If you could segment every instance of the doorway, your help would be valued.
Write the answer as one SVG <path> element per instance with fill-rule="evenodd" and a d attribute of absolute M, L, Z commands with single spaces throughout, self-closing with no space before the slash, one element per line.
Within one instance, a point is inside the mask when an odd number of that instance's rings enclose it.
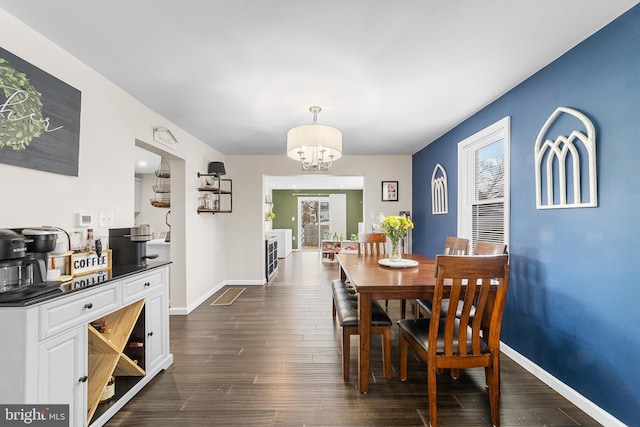
<path fill-rule="evenodd" d="M 154 177 L 142 187 L 141 202 L 141 209 L 148 209 L 147 217 L 142 217 L 140 213 L 134 216 L 134 220 L 137 224 L 143 221 L 151 225 L 156 233 L 156 238 L 161 232 L 169 229 L 167 222 L 171 224 L 171 234 L 168 251 L 168 256 L 172 263 L 170 271 L 170 306 L 181 307 L 186 307 L 187 302 L 186 279 L 186 226 L 185 207 L 186 203 L 185 160 L 174 154 L 140 140 L 136 138 L 135 142 L 136 150 L 138 148 L 164 158 L 169 162 L 170 170 L 170 201 L 171 215 L 168 215 L 169 208 L 159 209 L 151 205 L 151 200 L 155 195 L 152 188 L 155 183 Z M 152 170 L 158 169 L 160 162 L 152 165 Z"/>
<path fill-rule="evenodd" d="M 329 197 L 300 197 L 298 200 L 298 241 L 300 250 L 319 250 L 323 239 L 332 237 L 327 235 L 330 231 L 330 222 Z"/>

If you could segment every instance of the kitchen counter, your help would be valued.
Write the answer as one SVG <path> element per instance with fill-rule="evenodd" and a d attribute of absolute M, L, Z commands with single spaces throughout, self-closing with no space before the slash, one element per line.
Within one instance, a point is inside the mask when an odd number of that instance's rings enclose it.
<path fill-rule="evenodd" d="M 150 270 L 170 264 L 170 261 L 157 261 L 148 263 L 146 267 L 119 267 L 115 266 L 110 270 L 99 271 L 94 273 L 76 277 L 70 281 L 64 282 L 57 281 L 53 282 L 46 282 L 42 284 L 32 285 L 19 292 L 12 292 L 0 293 L 0 310 L 4 307 L 25 307 L 46 302 L 67 296 L 70 294 L 98 286 L 103 285 L 115 280 L 120 280 L 132 275 L 146 272 Z"/>

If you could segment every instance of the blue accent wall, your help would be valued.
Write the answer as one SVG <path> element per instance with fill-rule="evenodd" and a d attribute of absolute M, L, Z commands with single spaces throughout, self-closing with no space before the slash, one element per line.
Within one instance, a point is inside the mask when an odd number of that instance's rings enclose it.
<path fill-rule="evenodd" d="M 626 424 L 640 426 L 640 9 L 638 5 L 413 156 L 414 251 L 431 257 L 442 251 L 445 235 L 456 235 L 457 195 L 457 143 L 506 116 L 511 116 L 511 226 L 510 230 L 511 280 L 503 323 L 502 341 Z M 535 203 L 534 146 L 538 133 L 551 113 L 559 106 L 574 108 L 590 118 L 596 129 L 598 189 L 599 207 L 589 208 L 538 210 Z M 449 215 L 431 215 L 430 179 L 436 163 L 443 164 L 449 179 Z"/>

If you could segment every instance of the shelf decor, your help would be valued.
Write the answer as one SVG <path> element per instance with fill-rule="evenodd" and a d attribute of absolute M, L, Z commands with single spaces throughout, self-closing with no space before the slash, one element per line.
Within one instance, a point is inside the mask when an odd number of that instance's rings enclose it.
<path fill-rule="evenodd" d="M 574 109 L 559 106 L 551 115 L 541 129 L 537 138 L 534 151 L 535 161 L 536 209 L 574 208 L 585 207 L 597 207 L 596 132 L 593 124 L 586 115 Z M 586 132 L 579 130 L 574 126 L 575 118 L 583 126 Z M 572 129 L 568 137 L 560 133 L 566 129 Z M 559 135 L 553 139 L 552 132 Z"/>
<path fill-rule="evenodd" d="M 158 142 L 170 148 L 174 149 L 178 141 L 169 129 L 165 127 L 157 127 L 153 129 L 153 137 L 154 141 Z"/>
<path fill-rule="evenodd" d="M 223 162 L 210 162 L 208 165 L 208 173 L 197 173 L 198 178 L 203 178 L 202 184 L 197 190 L 201 192 L 208 192 L 209 194 L 199 197 L 199 205 L 197 209 L 198 213 L 232 213 L 232 179 L 222 179 L 221 176 L 226 174 L 225 168 Z"/>

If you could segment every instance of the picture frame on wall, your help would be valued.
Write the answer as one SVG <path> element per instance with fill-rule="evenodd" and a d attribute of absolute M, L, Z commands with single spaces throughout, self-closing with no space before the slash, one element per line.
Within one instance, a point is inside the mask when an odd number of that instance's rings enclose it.
<path fill-rule="evenodd" d="M 70 176 L 78 177 L 79 142 L 81 103 L 81 92 L 75 88 L 8 51 L 0 47 L 0 81 L 4 87 L 0 95 L 0 163 Z"/>
<path fill-rule="evenodd" d="M 398 181 L 382 181 L 382 201 L 398 201 Z"/>

